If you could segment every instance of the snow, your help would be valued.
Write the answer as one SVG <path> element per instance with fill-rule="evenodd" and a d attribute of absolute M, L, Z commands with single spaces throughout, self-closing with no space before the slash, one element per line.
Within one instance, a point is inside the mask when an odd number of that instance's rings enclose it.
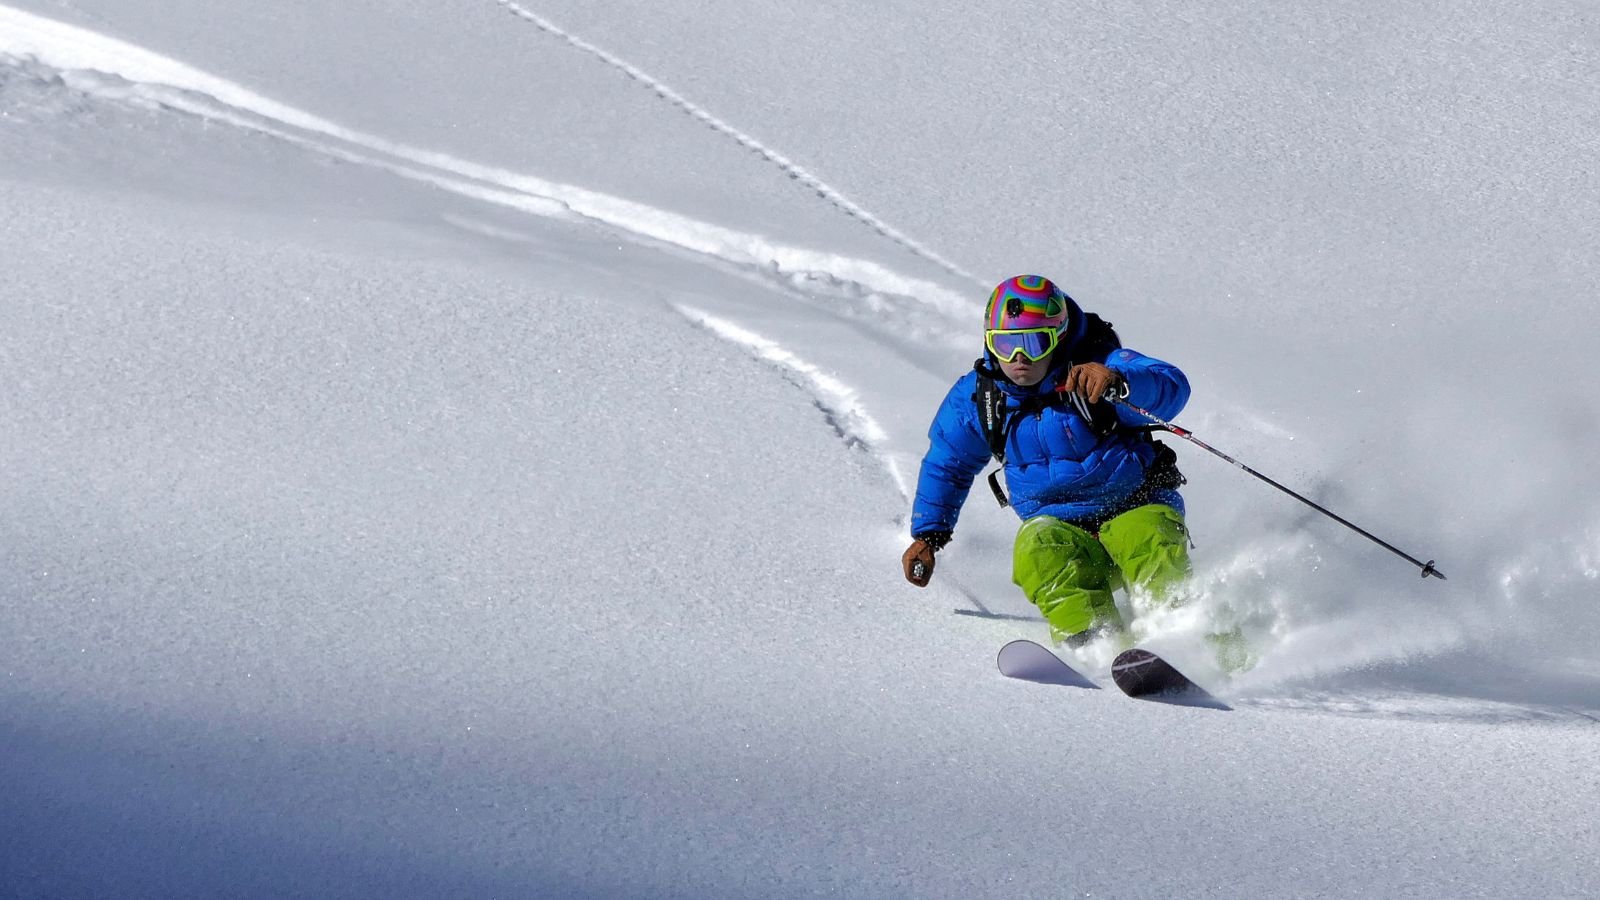
<path fill-rule="evenodd" d="M 1268 10 L 1246 4 L 813 4 L 750 16 L 742 4 L 475 3 L 451 12 L 418 2 L 9 0 L 0 14 L 0 815 L 0 894 L 22 896 L 326 895 L 353 896 L 1591 896 L 1600 711 L 1595 375 L 1597 15 L 1575 3 Z M 910 493 L 932 410 L 973 357 L 985 285 L 1028 269 L 1054 275 L 1138 349 L 1183 365 L 1197 391 L 1181 425 L 1449 573 L 1440 583 L 1192 446 L 1179 443 L 1199 570 L 1191 606 L 1142 621 L 1145 639 L 1204 673 L 1228 711 L 1133 702 L 1115 693 L 999 677 L 995 651 L 1046 629 L 1008 581 L 1013 518 L 977 486 L 927 591 L 900 579 Z M 1231 682 L 1206 669 L 1198 635 L 1225 622 L 1246 628 L 1263 662 Z M 1103 654 L 1078 660 L 1105 684 Z"/>

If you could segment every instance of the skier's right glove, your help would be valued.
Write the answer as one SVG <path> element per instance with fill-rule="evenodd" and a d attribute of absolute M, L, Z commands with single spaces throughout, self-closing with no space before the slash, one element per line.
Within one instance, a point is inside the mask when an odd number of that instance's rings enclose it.
<path fill-rule="evenodd" d="M 935 554 L 950 541 L 951 535 L 947 532 L 931 532 L 915 537 L 903 555 L 902 562 L 906 579 L 915 586 L 926 587 L 930 580 L 935 564 Z"/>

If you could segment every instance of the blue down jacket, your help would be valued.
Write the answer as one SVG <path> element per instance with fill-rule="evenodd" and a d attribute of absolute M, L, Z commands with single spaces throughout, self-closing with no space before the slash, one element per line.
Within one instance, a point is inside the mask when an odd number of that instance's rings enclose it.
<path fill-rule="evenodd" d="M 1155 448 L 1144 435 L 1119 429 L 1099 435 L 1069 403 L 1013 417 L 1005 447 L 1005 480 L 1013 508 L 1023 520 L 1045 515 L 1093 526 L 1133 507 L 1133 499 L 1155 457 Z M 929 430 L 930 446 L 921 464 L 912 516 L 911 533 L 952 532 L 973 482 L 991 458 L 976 402 L 977 373 L 969 371 L 949 390 Z M 1101 362 L 1125 377 L 1129 388 L 1128 402 L 1169 421 L 1182 410 L 1191 394 L 1187 378 L 1177 367 L 1129 349 L 1112 349 L 1101 358 L 1077 360 Z M 1019 408 L 1024 397 L 1048 392 L 1066 375 L 1064 363 L 1036 387 L 1025 388 L 997 378 L 1009 410 Z M 1166 503 L 1183 512 L 1182 497 L 1174 490 L 1161 490 L 1145 501 Z M 1118 416 L 1127 426 L 1149 424 L 1134 412 L 1118 406 Z"/>

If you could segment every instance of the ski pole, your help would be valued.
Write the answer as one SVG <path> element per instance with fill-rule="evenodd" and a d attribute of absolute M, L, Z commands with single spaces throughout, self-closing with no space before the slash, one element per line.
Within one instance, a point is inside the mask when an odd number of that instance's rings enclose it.
<path fill-rule="evenodd" d="M 1188 430 L 1160 418 L 1146 410 L 1130 403 L 1113 392 L 1107 392 L 1105 399 L 1127 408 L 1147 419 L 1154 425 L 1196 445 L 1361 535 L 1421 569 L 1421 577 L 1426 578 L 1430 576 L 1445 580 L 1446 576 L 1435 567 L 1435 559 L 1424 563 L 1333 512 L 1205 443 Z"/>

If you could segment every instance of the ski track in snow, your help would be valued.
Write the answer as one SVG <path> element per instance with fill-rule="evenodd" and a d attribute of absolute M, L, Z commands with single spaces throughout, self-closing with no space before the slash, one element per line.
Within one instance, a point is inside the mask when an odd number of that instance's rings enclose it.
<path fill-rule="evenodd" d="M 895 461 L 883 449 L 889 435 L 868 412 L 854 389 L 776 342 L 747 329 L 688 306 L 674 305 L 675 310 L 689 320 L 720 338 L 741 345 L 753 352 L 756 357 L 775 366 L 788 375 L 798 377 L 839 437 L 849 446 L 860 447 L 882 465 L 906 502 L 912 499 L 907 482 Z"/>
<path fill-rule="evenodd" d="M 765 237 L 720 226 L 625 199 L 400 144 L 350 128 L 274 100 L 235 83 L 116 38 L 0 5 L 0 63 L 20 68 L 30 63 L 50 69 L 67 87 L 108 101 L 159 107 L 255 131 L 346 162 L 373 167 L 467 197 L 537 215 L 591 221 L 636 242 L 665 244 L 771 277 L 795 281 L 814 277 L 859 285 L 863 294 L 880 293 L 910 298 L 948 314 L 970 314 L 967 298 L 938 284 L 905 275 L 872 261 L 777 243 Z M 683 100 L 681 105 L 742 140 L 748 140 Z M 651 86 L 657 84 L 617 59 L 613 62 Z M 756 143 L 760 152 L 782 165 L 793 166 Z M 890 229 L 880 229 L 888 239 L 907 244 Z M 855 216 L 871 224 L 877 221 L 860 210 Z M 811 178 L 796 167 L 790 176 Z"/>
<path fill-rule="evenodd" d="M 577 36 L 512 0 L 494 0 L 497 4 L 521 20 L 614 68 L 646 88 L 659 98 L 780 169 L 786 176 L 812 191 L 826 202 L 917 256 L 938 266 L 950 274 L 977 284 L 977 278 L 885 223 L 797 164 L 689 100 L 662 82 L 615 55 Z"/>

